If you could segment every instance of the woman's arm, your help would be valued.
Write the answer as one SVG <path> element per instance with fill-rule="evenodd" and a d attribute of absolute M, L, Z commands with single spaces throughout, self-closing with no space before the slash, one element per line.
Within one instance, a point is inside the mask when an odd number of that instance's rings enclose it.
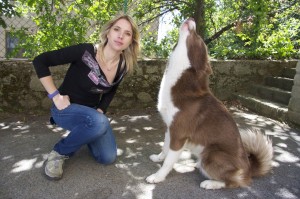
<path fill-rule="evenodd" d="M 117 89 L 119 85 L 118 83 L 117 85 L 116 85 L 107 93 L 103 94 L 99 103 L 97 107 L 97 109 L 99 112 L 98 108 L 99 109 L 103 112 L 101 113 L 106 113 L 107 109 L 109 105 L 113 99 L 113 98 L 116 93 Z"/>
<path fill-rule="evenodd" d="M 50 72 L 49 67 L 54 66 L 72 63 L 73 62 L 78 61 L 81 57 L 84 51 L 89 48 L 93 48 L 92 44 L 80 44 L 76 45 L 63 48 L 56 50 L 46 52 L 39 55 L 33 60 L 33 64 L 38 77 L 46 91 L 51 95 L 50 97 L 53 101 L 56 107 L 60 110 L 65 108 L 70 105 L 70 100 L 67 95 L 63 96 L 58 93 Z"/>
<path fill-rule="evenodd" d="M 58 92 L 58 94 L 52 97 L 52 99 L 56 107 L 60 110 L 64 109 L 70 105 L 70 100 L 68 95 L 60 95 Z M 40 80 L 43 86 L 48 93 L 49 94 L 51 94 L 58 90 L 57 89 L 52 78 L 52 76 L 48 76 L 40 78 Z"/>

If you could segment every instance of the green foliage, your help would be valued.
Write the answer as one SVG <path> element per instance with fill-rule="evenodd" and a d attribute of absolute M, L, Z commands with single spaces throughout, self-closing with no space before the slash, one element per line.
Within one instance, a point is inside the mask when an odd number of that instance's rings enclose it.
<path fill-rule="evenodd" d="M 196 0 L 167 0 L 159 1 L 137 0 L 105 0 L 101 1 L 87 0 L 76 0 L 72 1 L 60 0 L 16 0 L 10 9 L 17 13 L 31 17 L 38 27 L 37 32 L 24 28 L 14 31 L 14 35 L 22 41 L 14 53 L 21 49 L 25 49 L 25 56 L 31 58 L 42 52 L 81 42 L 97 42 L 101 25 L 122 9 L 125 4 L 131 9 L 129 13 L 134 16 L 140 28 L 142 37 L 142 52 L 144 57 L 151 57 L 166 58 L 176 43 L 178 35 L 178 27 L 185 18 L 199 16 L 200 11 L 196 5 L 202 1 Z M 205 18 L 202 22 L 196 17 L 197 27 L 204 27 L 204 39 L 207 43 L 211 57 L 219 59 L 285 59 L 300 58 L 300 17 L 299 10 L 300 4 L 298 0 L 240 0 L 236 1 L 228 0 L 204 0 Z M 157 43 L 157 21 L 166 13 L 173 13 L 173 20 L 174 30 L 168 32 L 167 36 Z M 34 13 L 33 17 L 30 13 Z"/>
<path fill-rule="evenodd" d="M 172 29 L 174 30 L 169 31 L 166 37 L 164 37 L 158 44 L 157 40 L 157 36 L 155 35 L 150 35 L 153 33 L 149 32 L 147 36 L 143 37 L 141 43 L 142 43 L 143 55 L 145 57 L 165 58 L 167 58 L 177 41 L 178 35 L 178 30 L 176 29 Z"/>
<path fill-rule="evenodd" d="M 280 59 L 299 58 L 299 41 L 300 37 L 299 32 L 299 2 L 295 0 L 241 0 L 237 1 L 227 0 L 206 0 L 204 5 L 205 13 L 204 25 L 205 29 L 205 38 L 212 57 L 219 59 Z M 174 14 L 173 22 L 175 31 L 177 30 L 182 21 L 187 18 L 196 16 L 199 11 L 195 5 L 198 0 L 177 0 L 171 1 L 165 0 L 163 1 L 143 1 L 139 6 L 138 17 L 152 18 L 155 12 L 157 17 L 168 10 L 170 12 L 177 10 L 181 14 Z M 169 54 L 171 49 L 170 47 L 176 43 L 176 38 L 169 34 L 161 45 L 157 44 L 152 34 L 148 37 L 143 38 L 145 48 L 143 48 L 145 55 L 149 55 L 162 57 Z"/>
<path fill-rule="evenodd" d="M 299 58 L 299 35 L 299 14 L 297 15 L 299 7 L 299 2 L 269 0 L 255 1 L 239 1 L 235 2 L 223 0 L 218 6 L 221 11 L 210 15 L 212 18 L 207 20 L 208 24 L 207 28 L 210 37 L 216 32 L 222 28 L 223 24 L 229 24 L 233 22 L 236 22 L 234 26 L 215 40 L 208 44 L 210 51 L 212 57 L 226 59 L 280 59 Z"/>
<path fill-rule="evenodd" d="M 1 1 L 0 8 L 0 27 L 7 28 L 7 24 L 6 24 L 4 19 L 3 18 L 3 17 L 7 17 L 20 16 L 20 13 L 17 12 L 15 8 L 10 2 L 9 0 L 0 0 Z"/>
<path fill-rule="evenodd" d="M 98 42 L 100 29 L 101 25 L 111 18 L 118 11 L 122 1 L 118 0 L 108 1 L 92 1 L 88 0 L 64 1 L 63 0 L 59 1 L 35 0 L 25 1 L 25 0 L 16 1 L 20 4 L 17 9 L 25 15 L 29 15 L 38 27 L 36 32 L 32 32 L 27 28 L 23 28 L 13 31 L 13 34 L 21 41 L 17 49 L 25 49 L 24 57 L 32 58 L 41 52 L 52 50 L 70 45 L 76 44 L 82 42 Z M 32 17 L 30 13 L 36 13 Z M 16 49 L 13 53 L 17 53 Z M 14 57 L 14 54 L 9 55 Z"/>

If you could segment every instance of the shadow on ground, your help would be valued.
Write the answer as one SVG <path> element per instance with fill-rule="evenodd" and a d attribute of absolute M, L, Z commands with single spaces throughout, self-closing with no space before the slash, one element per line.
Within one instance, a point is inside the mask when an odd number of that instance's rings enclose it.
<path fill-rule="evenodd" d="M 43 174 L 43 163 L 48 153 L 54 145 L 66 131 L 48 123 L 49 115 L 37 116 L 15 115 L 8 115 L 0 117 L 0 199 L 38 199 L 45 198 L 54 199 L 75 198 L 98 199 L 107 198 L 116 199 L 121 198 L 144 199 L 151 198 L 155 199 L 200 198 L 246 198 L 287 198 L 292 199 L 300 197 L 300 135 L 299 131 L 279 122 L 239 109 L 230 108 L 239 128 L 257 128 L 269 135 L 273 142 L 274 148 L 274 168 L 269 175 L 254 180 L 251 186 L 245 188 L 214 190 L 206 190 L 199 188 L 199 183 L 205 179 L 194 167 L 194 161 L 188 152 L 184 153 L 179 163 L 175 164 L 175 169 L 169 174 L 164 182 L 154 185 L 145 183 L 145 177 L 157 171 L 160 165 L 149 160 L 149 155 L 160 152 L 164 136 L 165 128 L 157 111 L 152 109 L 124 111 L 109 115 L 112 119 L 112 125 L 117 139 L 119 156 L 115 164 L 107 166 L 97 164 L 90 155 L 86 147 L 82 147 L 73 157 L 66 161 L 63 180 L 57 181 L 48 181 Z"/>

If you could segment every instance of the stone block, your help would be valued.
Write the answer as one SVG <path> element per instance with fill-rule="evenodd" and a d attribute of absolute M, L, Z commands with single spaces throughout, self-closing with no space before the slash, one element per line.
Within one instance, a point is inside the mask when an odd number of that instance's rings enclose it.
<path fill-rule="evenodd" d="M 158 70 L 157 66 L 150 66 L 146 67 L 146 73 L 149 74 L 157 73 L 158 71 Z"/>
<path fill-rule="evenodd" d="M 290 111 L 288 113 L 289 120 L 293 123 L 299 126 L 300 126 L 300 112 L 296 112 Z"/>
<path fill-rule="evenodd" d="M 290 108 L 288 109 L 295 112 L 299 112 L 300 114 L 300 96 L 299 98 L 293 97 L 292 97 L 289 102 L 288 108 Z"/>
<path fill-rule="evenodd" d="M 224 74 L 228 75 L 231 74 L 232 68 L 233 68 L 231 64 L 229 62 L 223 61 L 219 61 L 221 62 L 212 62 L 213 75 L 218 74 Z"/>
<path fill-rule="evenodd" d="M 52 101 L 47 97 L 45 97 L 44 99 L 43 97 L 42 103 L 42 107 L 44 110 L 48 110 L 50 113 L 50 109 L 52 105 Z"/>
<path fill-rule="evenodd" d="M 137 96 L 139 100 L 143 103 L 147 103 L 153 101 L 153 100 L 150 94 L 149 94 L 145 92 L 140 92 Z"/>
<path fill-rule="evenodd" d="M 296 67 L 296 71 L 299 75 L 300 73 L 300 61 L 298 61 Z"/>
<path fill-rule="evenodd" d="M 234 75 L 239 76 L 251 75 L 253 72 L 253 68 L 251 66 L 245 65 L 247 66 L 243 65 L 238 65 L 240 66 L 236 66 L 234 69 Z"/>
<path fill-rule="evenodd" d="M 294 79 L 293 82 L 294 80 L 294 85 L 296 85 L 300 86 L 300 73 L 296 75 L 295 75 Z"/>
<path fill-rule="evenodd" d="M 34 76 L 31 76 L 30 85 L 29 83 L 30 88 L 34 91 L 45 91 L 45 90 L 39 79 L 36 75 L 32 75 Z"/>
<path fill-rule="evenodd" d="M 292 91 L 291 96 L 296 98 L 300 98 L 300 85 L 294 85 L 292 89 Z"/>
<path fill-rule="evenodd" d="M 300 125 L 300 86 L 299 82 L 300 74 L 300 61 L 297 62 L 296 71 L 297 71 L 294 82 L 294 87 L 293 85 L 291 96 L 292 96 L 289 103 L 289 118 L 292 122 L 298 124 L 296 125 Z"/>

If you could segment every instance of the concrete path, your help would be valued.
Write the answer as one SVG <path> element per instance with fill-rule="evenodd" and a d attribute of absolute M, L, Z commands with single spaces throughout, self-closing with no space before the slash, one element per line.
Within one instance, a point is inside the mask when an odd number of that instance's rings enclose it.
<path fill-rule="evenodd" d="M 7 199 L 101 199 L 107 198 L 112 199 L 126 198 L 131 199 L 176 199 L 203 198 L 207 199 L 234 198 L 250 199 L 257 198 L 265 199 L 274 198 L 282 198 L 293 199 L 300 198 L 300 132 L 282 123 L 238 109 L 231 109 L 239 128 L 254 127 L 260 129 L 272 138 L 274 147 L 274 168 L 269 175 L 254 180 L 251 186 L 245 188 L 214 190 L 206 190 L 199 188 L 199 183 L 205 179 L 193 166 L 195 161 L 189 157 L 189 153 L 184 153 L 180 162 L 175 165 L 175 169 L 169 174 L 164 182 L 154 185 L 145 183 L 145 177 L 157 171 L 160 165 L 149 160 L 149 155 L 160 152 L 164 134 L 164 126 L 158 113 L 154 110 L 137 110 L 123 111 L 117 114 L 111 114 L 113 119 L 112 124 L 117 140 L 119 151 L 119 156 L 115 164 L 108 166 L 98 165 L 90 155 L 86 147 L 82 147 L 73 157 L 66 161 L 63 178 L 59 181 L 48 181 L 43 174 L 43 163 L 48 153 L 56 142 L 67 132 L 62 129 L 48 124 L 48 115 L 38 116 L 12 115 L 0 116 L 0 199 Z"/>

